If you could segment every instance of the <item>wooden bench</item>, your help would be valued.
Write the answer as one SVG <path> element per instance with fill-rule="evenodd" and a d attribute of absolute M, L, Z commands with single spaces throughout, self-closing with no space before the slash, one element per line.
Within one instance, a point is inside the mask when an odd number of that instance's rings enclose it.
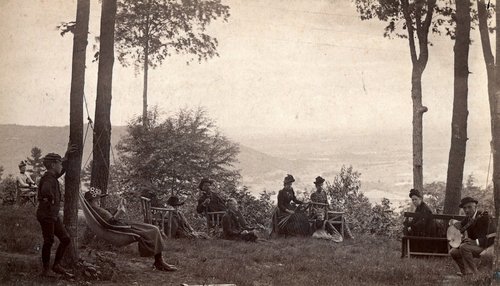
<path fill-rule="evenodd" d="M 431 216 L 435 222 L 439 221 L 443 222 L 439 225 L 443 228 L 437 230 L 437 236 L 433 237 L 427 236 L 422 236 L 402 235 L 402 253 L 409 258 L 412 256 L 449 256 L 450 247 L 446 236 L 446 232 L 449 220 L 453 219 L 460 220 L 464 219 L 466 217 L 462 215 L 433 214 Z M 422 217 L 422 214 L 408 212 L 404 212 L 404 218 L 411 218 Z M 420 243 L 420 246 L 425 246 L 424 249 L 417 249 L 410 247 L 413 245 L 418 247 Z"/>

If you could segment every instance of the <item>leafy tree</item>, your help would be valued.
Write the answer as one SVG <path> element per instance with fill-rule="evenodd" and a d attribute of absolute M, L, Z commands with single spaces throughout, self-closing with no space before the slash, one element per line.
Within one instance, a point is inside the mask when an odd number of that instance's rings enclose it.
<path fill-rule="evenodd" d="M 147 127 L 147 115 L 148 67 L 155 68 L 174 53 L 182 53 L 190 55 L 199 61 L 208 59 L 218 55 L 217 50 L 218 40 L 207 33 L 207 26 L 214 20 L 221 18 L 226 21 L 229 16 L 229 7 L 221 4 L 221 0 L 123 0 L 118 3 L 118 10 L 116 20 L 116 32 L 115 36 L 117 45 L 118 59 L 122 65 L 128 66 L 132 61 L 136 68 L 142 67 L 144 79 L 143 96 L 143 124 Z"/>
<path fill-rule="evenodd" d="M 427 64 L 429 56 L 429 44 L 428 37 L 429 31 L 439 33 L 439 26 L 446 22 L 440 17 L 433 16 L 435 11 L 445 14 L 451 13 L 446 7 L 442 8 L 436 5 L 436 0 L 416 0 L 412 1 L 408 0 L 355 0 L 355 3 L 362 20 L 367 20 L 375 18 L 388 23 L 385 28 L 384 37 L 390 37 L 394 36 L 408 39 L 412 69 L 411 85 L 412 83 L 411 95 L 413 106 L 413 182 L 414 188 L 423 189 L 423 141 L 422 137 L 423 121 L 423 115 L 428 109 L 422 103 L 422 76 Z"/>
<path fill-rule="evenodd" d="M 2 166 L 0 166 L 0 180 L 1 180 L 3 175 L 4 169 L 4 167 Z"/>
<path fill-rule="evenodd" d="M 194 110 L 182 110 L 177 114 L 162 121 L 158 118 L 158 112 L 156 108 L 149 116 L 150 125 L 146 130 L 141 124 L 141 117 L 134 120 L 129 124 L 127 133 L 117 145 L 119 160 L 117 167 L 117 176 L 123 189 L 139 191 L 142 186 L 149 186 L 160 191 L 160 197 L 164 198 L 173 194 L 196 198 L 198 193 L 198 184 L 202 177 L 208 177 L 214 180 L 217 188 L 223 188 L 236 187 L 240 178 L 239 171 L 234 168 L 239 150 L 238 146 L 220 133 L 213 122 L 202 109 Z"/>
<path fill-rule="evenodd" d="M 39 180 L 42 174 L 45 170 L 45 168 L 43 165 L 42 154 L 42 150 L 35 146 L 31 149 L 31 157 L 27 157 L 27 165 L 31 166 L 31 170 L 30 171 L 32 174 L 32 178 L 36 183 Z"/>
<path fill-rule="evenodd" d="M 344 211 L 346 214 L 348 222 L 352 225 L 352 230 L 358 232 L 363 232 L 369 229 L 370 216 L 372 206 L 367 198 L 360 190 L 361 184 L 359 172 L 353 170 L 352 166 L 342 166 L 340 173 L 334 178 L 333 182 L 327 182 L 325 190 L 329 196 L 332 209 L 336 211 Z"/>

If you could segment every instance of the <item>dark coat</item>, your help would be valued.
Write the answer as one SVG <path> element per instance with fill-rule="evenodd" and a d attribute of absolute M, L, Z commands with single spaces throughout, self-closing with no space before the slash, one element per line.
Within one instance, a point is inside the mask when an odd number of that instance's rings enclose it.
<path fill-rule="evenodd" d="M 432 217 L 432 211 L 424 201 L 415 209 L 415 214 L 419 215 L 415 217 L 409 222 L 405 223 L 405 227 L 411 227 L 410 235 L 423 236 L 431 236 L 431 237 L 435 236 L 436 230 L 436 225 Z"/>
<path fill-rule="evenodd" d="M 227 211 L 225 210 L 227 210 L 224 199 L 218 194 L 214 192 L 210 191 L 208 192 L 203 192 L 199 198 L 197 208 L 197 212 L 201 214 L 205 212 Z M 210 203 L 206 206 L 203 205 L 203 202 L 208 198 L 210 198 Z"/>
<path fill-rule="evenodd" d="M 294 192 L 293 188 L 288 188 L 290 189 L 283 188 L 283 189 L 279 191 L 277 199 L 278 203 L 279 215 L 280 216 L 284 214 L 287 214 L 287 210 L 294 210 L 294 208 L 291 204 L 291 200 L 292 201 L 298 204 L 302 204 L 303 202 L 297 199 Z"/>
<path fill-rule="evenodd" d="M 236 240 L 243 239 L 241 240 L 253 241 L 257 239 L 257 238 L 253 232 L 246 234 L 240 233 L 245 230 L 249 230 L 248 225 L 242 214 L 238 211 L 228 210 L 226 214 L 223 216 L 222 220 L 223 234 L 225 239 Z"/>
<path fill-rule="evenodd" d="M 63 161 L 63 168 L 61 174 L 55 174 L 47 171 L 42 177 L 39 183 L 38 192 L 38 199 L 39 203 L 36 214 L 38 219 L 52 219 L 56 221 L 59 214 L 62 197 L 61 189 L 59 183 L 58 178 L 62 176 L 65 172 L 67 161 Z"/>
<path fill-rule="evenodd" d="M 477 239 L 479 242 L 479 246 L 486 248 L 490 246 L 494 243 L 495 237 L 486 237 L 490 234 L 496 233 L 496 225 L 491 217 L 487 212 L 481 212 L 477 211 L 476 218 L 472 225 L 467 228 L 467 233 L 469 238 L 475 240 Z M 472 218 L 468 217 L 461 221 L 461 227 L 465 227 Z"/>

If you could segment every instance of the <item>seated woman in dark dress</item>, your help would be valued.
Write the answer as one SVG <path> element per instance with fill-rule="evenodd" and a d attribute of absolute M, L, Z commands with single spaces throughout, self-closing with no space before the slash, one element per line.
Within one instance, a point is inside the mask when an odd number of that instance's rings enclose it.
<path fill-rule="evenodd" d="M 150 256 L 154 256 L 155 261 L 153 265 L 157 270 L 166 271 L 177 271 L 176 267 L 165 262 L 162 257 L 162 251 L 164 248 L 164 243 L 159 228 L 150 224 L 133 222 L 120 219 L 119 216 L 125 212 L 125 201 L 122 199 L 115 214 L 112 214 L 108 211 L 100 206 L 100 198 L 107 195 L 106 194 L 102 195 L 100 190 L 92 187 L 89 191 L 85 193 L 84 198 L 101 218 L 113 225 L 130 225 L 131 228 L 123 231 L 128 231 L 132 233 L 140 235 L 141 238 L 138 242 L 139 253 L 143 257 Z"/>
<path fill-rule="evenodd" d="M 291 204 L 292 200 L 296 204 L 303 204 L 303 202 L 297 199 L 291 184 L 295 181 L 292 175 L 287 175 L 284 180 L 284 188 L 278 192 L 278 197 L 277 208 L 273 215 L 273 229 L 272 233 L 295 236 L 293 235 L 306 236 L 311 235 L 308 217 L 306 213 L 297 211 L 297 207 Z"/>
<path fill-rule="evenodd" d="M 432 212 L 428 205 L 423 201 L 423 196 L 419 191 L 415 189 L 411 189 L 409 195 L 411 199 L 414 206 L 416 207 L 414 212 L 417 216 L 410 219 L 407 217 L 403 224 L 404 225 L 403 234 L 409 236 L 428 236 L 432 237 L 436 236 L 436 225 L 432 217 Z M 407 240 L 403 238 L 403 256 L 405 255 L 407 250 L 406 247 Z M 415 247 L 421 248 L 426 246 L 424 245 L 419 245 L 422 243 L 416 243 Z"/>

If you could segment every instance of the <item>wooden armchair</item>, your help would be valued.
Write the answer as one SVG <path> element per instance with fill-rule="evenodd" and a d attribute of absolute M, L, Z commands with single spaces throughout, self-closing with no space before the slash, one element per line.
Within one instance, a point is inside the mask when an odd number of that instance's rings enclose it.
<path fill-rule="evenodd" d="M 214 235 L 216 235 L 220 233 L 222 225 L 222 218 L 226 213 L 226 211 L 216 211 L 214 212 L 205 212 L 205 214 L 207 221 L 207 233 L 210 233 L 211 229 L 213 231 Z"/>
<path fill-rule="evenodd" d="M 151 199 L 141 196 L 141 208 L 143 215 L 145 224 L 146 223 L 155 225 L 159 227 L 160 231 L 164 232 L 168 236 L 166 237 L 172 238 L 173 234 L 172 233 L 172 225 L 173 213 L 175 209 L 171 207 L 170 208 L 154 207 L 151 206 Z M 168 219 L 168 228 L 165 232 L 164 227 L 165 223 L 165 219 Z"/>
<path fill-rule="evenodd" d="M 340 226 L 340 232 L 342 236 L 343 237 L 344 237 L 345 231 L 345 221 L 344 216 L 345 212 L 340 212 L 330 211 L 329 208 L 329 204 L 314 202 L 310 202 L 308 208 L 308 216 L 311 218 L 315 215 L 314 210 L 321 209 L 324 213 L 324 218 L 328 220 L 333 226 Z"/>
<path fill-rule="evenodd" d="M 30 201 L 33 206 L 37 206 L 37 195 L 38 195 L 37 191 L 37 187 L 30 187 L 29 189 L 25 188 L 19 188 L 16 183 L 16 193 L 15 191 L 16 198 L 16 202 L 19 206 L 20 205 L 24 204 Z"/>

